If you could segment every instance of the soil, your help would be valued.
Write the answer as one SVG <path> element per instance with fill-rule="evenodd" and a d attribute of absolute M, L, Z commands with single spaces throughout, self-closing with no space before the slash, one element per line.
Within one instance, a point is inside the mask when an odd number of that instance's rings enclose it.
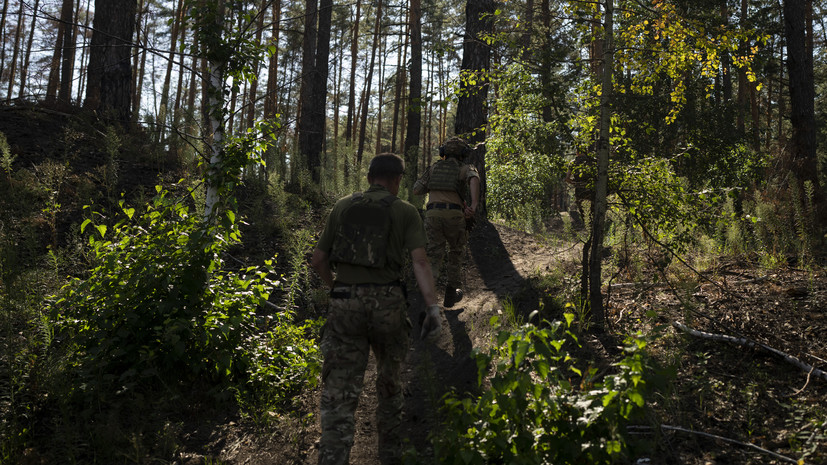
<path fill-rule="evenodd" d="M 824 272 L 789 268 L 766 270 L 747 262 L 729 261 L 711 267 L 712 271 L 695 277 L 696 285 L 674 289 L 653 271 L 650 281 L 615 282 L 608 289 L 607 322 L 613 334 L 650 333 L 660 326 L 661 335 L 650 346 L 653 355 L 676 370 L 673 390 L 651 401 L 655 409 L 653 423 L 665 425 L 662 433 L 648 433 L 659 442 L 649 457 L 641 457 L 637 463 L 712 464 L 780 464 L 782 460 L 750 448 L 746 443 L 796 459 L 809 451 L 805 463 L 827 463 L 827 379 L 819 379 L 766 350 L 690 336 L 669 325 L 675 320 L 700 330 L 745 337 L 789 354 L 818 369 L 827 369 L 827 279 Z M 428 456 L 430 445 L 428 437 L 439 426 L 438 409 L 440 397 L 450 391 L 473 394 L 477 391 L 477 370 L 471 351 L 490 345 L 494 331 L 489 321 L 493 316 L 508 318 L 502 302 L 513 302 L 524 322 L 541 295 L 536 277 L 558 270 L 562 276 L 576 276 L 581 244 L 571 240 L 570 230 L 558 230 L 541 237 L 500 225 L 485 222 L 471 233 L 466 261 L 465 298 L 452 308 L 445 309 L 442 334 L 437 341 L 420 341 L 417 320 L 423 306 L 417 292 L 411 292 L 412 344 L 404 371 L 406 406 L 405 426 L 410 447 Z M 319 433 L 317 390 L 306 394 L 301 413 L 283 419 L 275 428 L 258 429 L 235 421 L 214 432 L 210 442 L 197 445 L 191 464 L 202 463 L 205 456 L 219 457 L 223 464 L 316 464 Z M 356 433 L 350 464 L 378 465 L 376 423 L 375 365 L 371 358 L 357 414 Z M 582 355 L 593 365 L 606 367 L 616 360 L 616 347 L 606 347 L 586 331 L 581 335 Z M 736 443 L 676 430 L 670 427 L 680 427 L 730 439 Z M 546 288 L 545 293 L 563 291 Z"/>

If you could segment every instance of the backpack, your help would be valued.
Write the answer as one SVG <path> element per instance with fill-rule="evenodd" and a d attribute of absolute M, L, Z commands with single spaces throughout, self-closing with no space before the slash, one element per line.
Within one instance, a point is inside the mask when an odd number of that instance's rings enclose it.
<path fill-rule="evenodd" d="M 392 194 L 378 200 L 371 200 L 360 192 L 352 195 L 341 215 L 341 220 L 335 234 L 330 255 L 330 262 L 345 263 L 373 268 L 381 268 L 385 266 L 391 223 L 390 207 L 398 198 Z"/>
<path fill-rule="evenodd" d="M 461 166 L 458 160 L 454 158 L 448 158 L 437 162 L 433 167 L 427 186 L 429 191 L 437 190 L 446 191 L 453 191 L 458 193 L 462 198 L 463 184 L 459 177 Z"/>

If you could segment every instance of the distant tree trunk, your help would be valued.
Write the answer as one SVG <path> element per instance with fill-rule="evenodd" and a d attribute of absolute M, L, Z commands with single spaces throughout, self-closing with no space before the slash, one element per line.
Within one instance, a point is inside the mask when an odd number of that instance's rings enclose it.
<path fill-rule="evenodd" d="M 410 68 L 408 73 L 409 87 L 407 103 L 406 132 L 403 148 L 404 157 L 406 164 L 409 168 L 406 176 L 406 184 L 409 188 L 408 200 L 413 200 L 413 186 L 418 176 L 417 170 L 419 158 L 420 135 L 422 120 L 422 35 L 421 0 L 410 0 L 409 20 L 410 42 Z"/>
<path fill-rule="evenodd" d="M 394 99 L 392 119 L 391 142 L 390 152 L 396 153 L 399 124 L 399 117 L 400 105 L 402 97 L 402 88 L 404 84 L 403 79 L 403 63 L 402 59 L 403 53 L 397 53 L 397 59 L 395 80 Z M 410 16 L 409 7 L 406 11 L 407 18 L 404 25 L 400 28 L 400 35 L 399 44 L 403 43 L 407 44 L 406 35 Z"/>
<path fill-rule="evenodd" d="M 183 10 L 183 0 L 178 0 L 177 4 L 173 13 L 170 35 L 170 45 L 167 57 L 166 70 L 161 92 L 160 114 L 158 115 L 165 117 L 161 120 L 157 121 L 158 125 L 158 141 L 162 143 L 165 141 L 167 121 L 169 117 L 172 113 L 169 109 L 169 104 L 171 81 L 173 68 L 175 63 L 180 26 L 182 22 Z"/>
<path fill-rule="evenodd" d="M 275 48 L 270 56 L 268 71 L 268 79 L 264 107 L 264 119 L 273 119 L 277 113 L 278 91 L 278 71 L 279 35 L 280 29 L 279 24 L 281 16 L 281 4 L 280 0 L 276 0 L 272 6 L 273 10 L 272 17 L 273 22 L 272 31 L 271 44 Z"/>
<path fill-rule="evenodd" d="M 39 9 L 39 4 L 40 0 L 35 0 L 32 10 L 32 17 L 31 24 L 27 41 L 23 67 L 21 71 L 19 95 L 20 99 L 26 97 L 26 89 L 28 82 L 28 72 L 30 63 L 31 53 L 35 29 L 36 29 L 36 21 Z"/>
<path fill-rule="evenodd" d="M 71 104 L 72 98 L 72 83 L 74 75 L 74 66 L 76 45 L 75 42 L 75 30 L 73 14 L 74 12 L 74 0 L 63 0 L 60 20 L 63 25 L 62 34 L 61 68 L 60 83 L 57 101 L 62 106 L 67 106 Z M 22 5 L 21 7 L 21 22 L 22 20 Z"/>
<path fill-rule="evenodd" d="M 809 181 L 815 190 L 815 203 L 819 212 L 824 213 L 824 198 L 819 181 L 816 148 L 816 130 L 814 104 L 815 94 L 813 76 L 813 53 L 811 38 L 807 37 L 808 28 L 806 22 L 808 0 L 784 0 L 784 22 L 788 56 L 787 60 L 791 114 L 790 120 L 793 130 L 789 158 L 789 168 L 798 180 L 799 190 L 797 194 L 800 202 L 805 202 L 804 183 Z M 821 214 L 814 220 L 822 226 L 827 226 L 827 215 Z"/>
<path fill-rule="evenodd" d="M 551 102 L 552 98 L 552 65 L 549 61 L 550 53 L 541 53 L 541 67 L 540 76 L 543 94 L 546 102 Z M 551 25 L 551 19 L 550 4 L 549 0 L 541 0 L 541 19 L 544 31 L 550 31 Z M 553 118 L 551 103 L 544 103 L 542 109 L 543 122 L 551 122 Z M 545 32 L 544 37 L 541 43 L 541 47 L 550 47 L 549 41 L 545 36 L 549 32 Z"/>
<path fill-rule="evenodd" d="M 466 29 L 463 45 L 463 53 L 461 72 L 463 77 L 475 77 L 476 84 L 471 85 L 467 79 L 462 79 L 460 85 L 460 97 L 458 101 L 455 124 L 455 133 L 465 138 L 474 148 L 472 152 L 472 161 L 480 173 L 480 204 L 478 210 L 480 216 L 484 218 L 488 215 L 485 198 L 486 189 L 485 155 L 485 147 L 482 143 L 485 139 L 488 120 L 487 107 L 488 80 L 487 73 L 490 67 L 491 50 L 488 44 L 482 39 L 483 35 L 493 32 L 493 16 L 495 12 L 495 2 L 491 0 L 468 0 L 466 6 Z"/>
<path fill-rule="evenodd" d="M 131 119 L 131 98 L 132 72 L 130 64 L 131 42 L 135 25 L 135 16 L 138 0 L 95 0 L 95 10 L 88 76 L 87 94 L 84 107 L 89 110 L 97 111 L 101 114 L 108 115 L 126 125 Z"/>
<path fill-rule="evenodd" d="M 731 67 L 731 59 L 728 51 L 724 51 L 721 56 L 722 76 L 722 87 L 723 99 L 722 103 L 726 104 L 732 101 L 732 90 Z M 722 22 L 725 29 L 729 24 L 729 19 L 728 0 L 721 0 L 720 13 Z"/>
<path fill-rule="evenodd" d="M 589 301 L 591 313 L 591 319 L 599 332 L 605 331 L 605 318 L 601 288 L 602 282 L 602 252 L 604 232 L 606 220 L 609 155 L 610 147 L 609 142 L 613 95 L 613 83 L 612 79 L 614 58 L 613 29 L 613 0 L 605 0 L 604 38 L 605 42 L 603 49 L 604 55 L 602 70 L 602 79 L 600 99 L 600 124 L 597 155 L 597 177 L 594 188 L 595 193 L 591 230 L 591 253 L 589 263 L 589 278 L 590 286 Z"/>
<path fill-rule="evenodd" d="M 69 26 L 67 24 L 60 21 L 58 21 L 55 48 L 51 60 L 45 99 L 45 103 L 50 105 L 55 103 L 57 99 L 58 90 L 60 83 L 61 54 L 63 50 L 64 29 Z"/>
<path fill-rule="evenodd" d="M 332 0 L 322 0 L 317 9 L 316 0 L 307 0 L 307 4 L 303 50 L 302 85 L 301 98 L 302 104 L 299 128 L 299 150 L 303 157 L 314 182 L 318 184 L 321 179 L 321 154 L 324 138 L 325 112 L 329 66 L 329 47 L 332 10 Z"/>
<path fill-rule="evenodd" d="M 353 31 L 351 45 L 351 64 L 349 84 L 348 107 L 345 131 L 345 140 L 348 145 L 352 144 L 355 131 L 356 99 L 356 93 L 355 89 L 356 81 L 356 72 L 358 60 L 358 45 L 359 31 L 361 16 L 361 0 L 356 0 L 356 4 L 355 17 L 353 21 Z"/>
<path fill-rule="evenodd" d="M 380 46 L 378 60 L 378 67 L 379 71 L 377 93 L 378 98 L 377 111 L 376 139 L 375 144 L 374 153 L 378 154 L 382 152 L 382 136 L 383 126 L 382 122 L 383 116 L 384 94 L 384 87 L 385 77 L 384 72 L 386 60 L 384 59 L 387 42 L 387 37 L 385 34 L 381 34 Z"/>
<path fill-rule="evenodd" d="M 298 151 L 303 160 L 302 164 L 307 167 L 310 163 L 306 159 L 311 137 L 311 100 L 310 95 L 313 90 L 313 82 L 315 71 L 315 51 L 317 36 L 318 0 L 305 0 L 304 28 L 302 44 L 302 60 L 297 121 L 297 141 Z M 299 163 L 293 166 L 301 166 Z"/>
<path fill-rule="evenodd" d="M 523 48 L 523 54 L 522 59 L 525 61 L 529 61 L 532 55 L 531 40 L 533 34 L 534 12 L 534 0 L 527 0 L 524 15 L 524 23 L 523 28 L 524 28 L 522 36 L 521 44 Z"/>
<path fill-rule="evenodd" d="M 9 74 L 9 83 L 7 97 L 7 102 L 10 102 L 13 90 L 14 83 L 14 79 L 17 69 L 17 62 L 19 53 L 21 32 L 24 27 L 23 13 L 24 3 L 20 2 L 18 17 L 18 21 L 15 30 L 15 36 L 13 48 L 13 54 Z"/>
<path fill-rule="evenodd" d="M 376 5 L 373 41 L 371 49 L 371 57 L 368 66 L 367 76 L 365 82 L 365 88 L 361 110 L 361 118 L 356 159 L 357 165 L 361 165 L 366 139 L 366 131 L 368 123 L 368 116 L 370 105 L 369 106 L 374 71 L 378 46 L 381 33 L 381 20 L 383 13 L 383 0 L 378 0 Z"/>
<path fill-rule="evenodd" d="M 6 31 L 6 27 L 8 7 L 8 0 L 3 0 L 2 10 L 0 10 L 0 44 L 4 44 L 0 48 L 0 83 L 2 80 L 1 78 L 4 73 L 5 69 L 6 59 L 5 44 L 7 40 Z"/>
<path fill-rule="evenodd" d="M 255 121 L 257 99 L 258 87 L 258 77 L 261 66 L 260 60 L 256 59 L 253 64 L 255 76 L 249 86 L 247 103 L 246 108 L 247 112 L 246 123 L 246 128 L 252 128 Z M 258 18 L 256 24 L 255 43 L 257 47 L 261 47 L 264 25 L 264 19 L 266 15 L 266 8 L 270 0 L 262 0 L 258 14 Z"/>
<path fill-rule="evenodd" d="M 133 58 L 134 59 L 133 66 L 134 71 L 133 76 L 133 99 L 132 108 L 136 110 L 133 112 L 132 121 L 137 123 L 143 94 L 143 89 L 146 72 L 146 62 L 149 49 L 148 42 L 148 16 L 150 15 L 145 14 L 150 0 L 140 0 L 136 24 L 137 30 Z M 159 135 L 163 130 L 163 121 L 156 121 Z"/>
<path fill-rule="evenodd" d="M 339 160 L 341 157 L 338 148 L 340 124 L 340 106 L 343 66 L 343 61 L 344 49 L 341 37 L 340 35 L 334 50 L 337 50 L 336 63 L 333 80 L 334 84 L 334 93 L 332 101 L 333 123 L 333 144 L 332 153 L 334 157 L 333 165 L 334 167 L 334 173 L 338 171 Z M 334 189 L 338 189 L 338 175 L 334 175 Z"/>
<path fill-rule="evenodd" d="M 410 39 L 412 35 L 411 27 L 412 23 L 411 18 L 411 9 L 409 5 L 407 16 L 406 30 L 402 54 L 402 79 L 400 101 L 399 145 L 398 146 L 404 156 L 405 138 L 406 136 L 408 104 L 408 89 L 409 83 L 408 70 L 405 64 L 408 63 L 408 54 L 410 47 Z M 420 38 L 421 36 L 421 18 L 420 20 Z M 409 4 L 414 0 L 408 0 Z M 421 16 L 421 7 L 420 9 L 420 18 Z"/>
<path fill-rule="evenodd" d="M 750 99 L 750 90 L 751 86 L 747 77 L 746 69 L 743 66 L 738 69 L 737 115 L 736 120 L 736 128 L 739 135 L 743 137 L 746 133 L 746 114 L 749 107 Z M 748 0 L 741 0 L 741 9 L 740 16 L 741 26 L 745 29 L 747 29 Z M 745 55 L 750 45 L 745 39 L 739 46 L 739 53 Z"/>
<path fill-rule="evenodd" d="M 89 54 L 88 49 L 87 32 L 89 31 L 90 13 L 89 7 L 91 3 L 91 0 L 86 0 L 84 11 L 84 19 L 82 31 L 84 31 L 82 35 L 83 45 L 81 49 L 81 55 L 79 73 L 79 82 L 76 105 L 80 106 L 81 105 L 86 88 L 86 82 L 88 63 L 88 58 Z M 29 45 L 31 47 L 31 41 Z"/>

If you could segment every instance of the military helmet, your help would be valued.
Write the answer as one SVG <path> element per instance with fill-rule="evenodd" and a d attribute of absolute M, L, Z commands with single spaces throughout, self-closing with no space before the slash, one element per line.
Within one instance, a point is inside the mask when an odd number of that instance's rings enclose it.
<path fill-rule="evenodd" d="M 443 157 L 453 157 L 461 159 L 465 157 L 471 150 L 469 145 L 462 139 L 458 137 L 453 137 L 444 142 L 439 148 L 440 156 Z"/>

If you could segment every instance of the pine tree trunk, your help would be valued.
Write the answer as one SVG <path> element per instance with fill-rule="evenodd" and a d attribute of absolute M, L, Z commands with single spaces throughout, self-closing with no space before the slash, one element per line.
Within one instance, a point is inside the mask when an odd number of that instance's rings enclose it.
<path fill-rule="evenodd" d="M 88 71 L 88 80 L 86 100 L 84 104 L 85 109 L 96 111 L 126 125 L 131 120 L 132 84 L 132 71 L 130 61 L 131 48 L 137 5 L 137 0 L 96 0 L 90 60 Z"/>
<path fill-rule="evenodd" d="M 146 61 L 149 49 L 146 31 L 147 27 L 146 11 L 148 4 L 151 0 L 140 0 L 136 22 L 137 30 L 135 44 L 135 49 L 133 53 L 133 67 L 134 71 L 133 76 L 133 99 L 132 108 L 137 109 L 133 113 L 132 121 L 137 123 L 139 114 L 137 110 L 140 108 L 143 94 L 142 92 L 146 73 Z M 160 121 L 156 121 L 159 133 L 162 131 L 163 123 Z"/>
<path fill-rule="evenodd" d="M 278 75 L 279 31 L 280 33 L 279 23 L 281 16 L 281 4 L 280 0 L 276 0 L 272 6 L 273 10 L 272 17 L 273 22 L 271 43 L 274 48 L 270 56 L 268 70 L 268 78 L 265 101 L 263 110 L 265 119 L 273 119 L 277 113 L 278 95 Z"/>
<path fill-rule="evenodd" d="M 27 41 L 24 62 L 21 72 L 19 95 L 20 99 L 26 97 L 26 88 L 28 84 L 28 73 L 30 62 L 32 46 L 36 27 L 36 21 L 38 14 L 40 0 L 35 0 L 32 9 L 32 17 L 31 24 Z"/>
<path fill-rule="evenodd" d="M 813 73 L 812 26 L 807 24 L 808 0 L 784 0 L 784 22 L 788 56 L 787 63 L 789 78 L 789 88 L 791 112 L 790 120 L 793 131 L 790 147 L 789 168 L 798 181 L 799 190 L 797 194 L 802 205 L 806 205 L 804 186 L 806 182 L 812 183 L 814 191 L 814 201 L 817 211 L 824 213 L 824 197 L 818 177 L 816 146 L 816 130 L 814 104 L 815 95 Z M 821 214 L 814 220 L 827 227 L 827 215 Z"/>
<path fill-rule="evenodd" d="M 384 59 L 387 42 L 387 37 L 382 33 L 382 39 L 380 42 L 380 46 L 378 58 L 378 67 L 379 71 L 377 91 L 378 100 L 377 111 L 376 137 L 375 144 L 374 153 L 378 154 L 382 152 L 382 136 L 383 126 L 382 121 L 383 117 L 384 95 L 384 73 L 385 61 Z"/>
<path fill-rule="evenodd" d="M 345 139 L 347 144 L 352 144 L 353 139 L 355 132 L 356 98 L 356 92 L 355 88 L 356 82 L 356 74 L 358 58 L 358 41 L 361 16 L 361 0 L 356 0 L 356 4 L 355 17 L 353 21 L 353 31 L 351 45 L 351 64 L 349 86 L 348 107 L 345 131 Z"/>
<path fill-rule="evenodd" d="M 420 135 L 422 123 L 422 21 L 421 0 L 410 0 L 409 22 L 410 40 L 410 67 L 408 75 L 409 87 L 407 102 L 406 131 L 403 148 L 404 157 L 406 164 L 409 168 L 406 175 L 406 184 L 409 188 L 408 201 L 413 199 L 413 186 L 418 176 L 418 165 L 420 150 Z"/>
<path fill-rule="evenodd" d="M 485 199 L 486 190 L 485 147 L 482 143 L 485 139 L 488 119 L 487 108 L 487 99 L 488 87 L 487 73 L 490 67 L 491 50 L 482 36 L 493 32 L 493 16 L 495 12 L 495 2 L 491 0 L 468 0 L 466 6 L 466 33 L 463 44 L 463 53 L 461 72 L 464 76 L 475 76 L 476 85 L 471 85 L 464 78 L 460 85 L 461 96 L 458 101 L 455 125 L 455 134 L 466 138 L 473 148 L 471 159 L 479 171 L 480 179 L 480 200 L 478 214 L 484 218 L 488 215 Z"/>
<path fill-rule="evenodd" d="M 61 57 L 61 66 L 60 85 L 58 93 L 58 103 L 62 106 L 67 106 L 71 104 L 72 83 L 74 74 L 75 46 L 74 20 L 73 16 L 74 8 L 74 0 L 63 0 L 60 22 L 64 24 Z"/>
<path fill-rule="evenodd" d="M 257 58 L 253 64 L 255 76 L 249 85 L 247 102 L 246 107 L 246 128 L 252 128 L 255 121 L 258 87 L 258 77 L 261 66 L 260 62 Z M 264 21 L 266 14 L 265 10 L 270 0 L 262 0 L 258 14 L 258 18 L 256 24 L 255 43 L 257 47 L 261 47 L 264 25 Z"/>
<path fill-rule="evenodd" d="M 179 0 L 174 11 L 170 34 L 170 45 L 167 57 L 166 70 L 161 92 L 160 114 L 164 116 L 163 120 L 158 120 L 158 142 L 164 143 L 166 136 L 166 128 L 168 124 L 168 120 L 172 113 L 169 109 L 169 102 L 172 73 L 175 62 L 181 18 L 183 14 L 183 0 Z"/>
<path fill-rule="evenodd" d="M 88 50 L 89 48 L 85 32 L 89 30 L 90 12 L 90 8 L 91 0 L 86 0 L 84 11 L 85 13 L 83 27 L 83 42 L 81 50 L 81 55 L 79 73 L 79 82 L 76 105 L 80 106 L 81 105 L 86 88 L 86 82 L 89 54 Z"/>
<path fill-rule="evenodd" d="M 372 87 L 373 75 L 376 61 L 376 57 L 381 31 L 381 20 L 383 12 L 383 0 L 378 0 L 375 13 L 376 16 L 375 21 L 372 47 L 371 48 L 371 57 L 368 66 L 367 76 L 365 82 L 365 88 L 361 110 L 361 117 L 357 153 L 356 157 L 357 165 L 361 165 L 366 139 L 366 131 L 368 123 L 368 117 L 370 105 L 370 98 Z"/>
<path fill-rule="evenodd" d="M 15 37 L 13 47 L 13 52 L 9 74 L 9 83 L 7 97 L 7 102 L 10 102 L 13 91 L 14 83 L 14 77 L 16 73 L 20 46 L 20 39 L 24 25 L 23 15 L 24 3 L 20 2 L 18 17 L 18 21 L 15 30 Z"/>
<path fill-rule="evenodd" d="M 64 23 L 59 21 L 57 23 L 57 30 L 55 48 L 51 59 L 50 68 L 45 98 L 45 103 L 49 105 L 54 104 L 57 99 L 58 90 L 60 83 L 60 74 L 61 54 L 63 50 L 64 29 L 68 26 Z"/>
<path fill-rule="evenodd" d="M 397 59 L 395 81 L 394 100 L 392 120 L 391 141 L 390 151 L 396 154 L 398 133 L 399 127 L 399 114 L 402 95 L 403 79 L 403 63 L 402 59 L 403 53 L 397 53 Z M 405 37 L 407 32 L 409 21 L 409 9 L 406 9 L 406 19 L 405 24 L 400 29 L 400 35 L 399 44 L 403 43 L 407 44 Z"/>
<path fill-rule="evenodd" d="M 0 44 L 4 44 L 7 42 L 6 29 L 7 18 L 8 8 L 8 0 L 3 0 L 2 10 L 0 10 Z M 0 77 L 4 76 L 6 61 L 6 55 L 5 46 L 0 46 Z"/>

